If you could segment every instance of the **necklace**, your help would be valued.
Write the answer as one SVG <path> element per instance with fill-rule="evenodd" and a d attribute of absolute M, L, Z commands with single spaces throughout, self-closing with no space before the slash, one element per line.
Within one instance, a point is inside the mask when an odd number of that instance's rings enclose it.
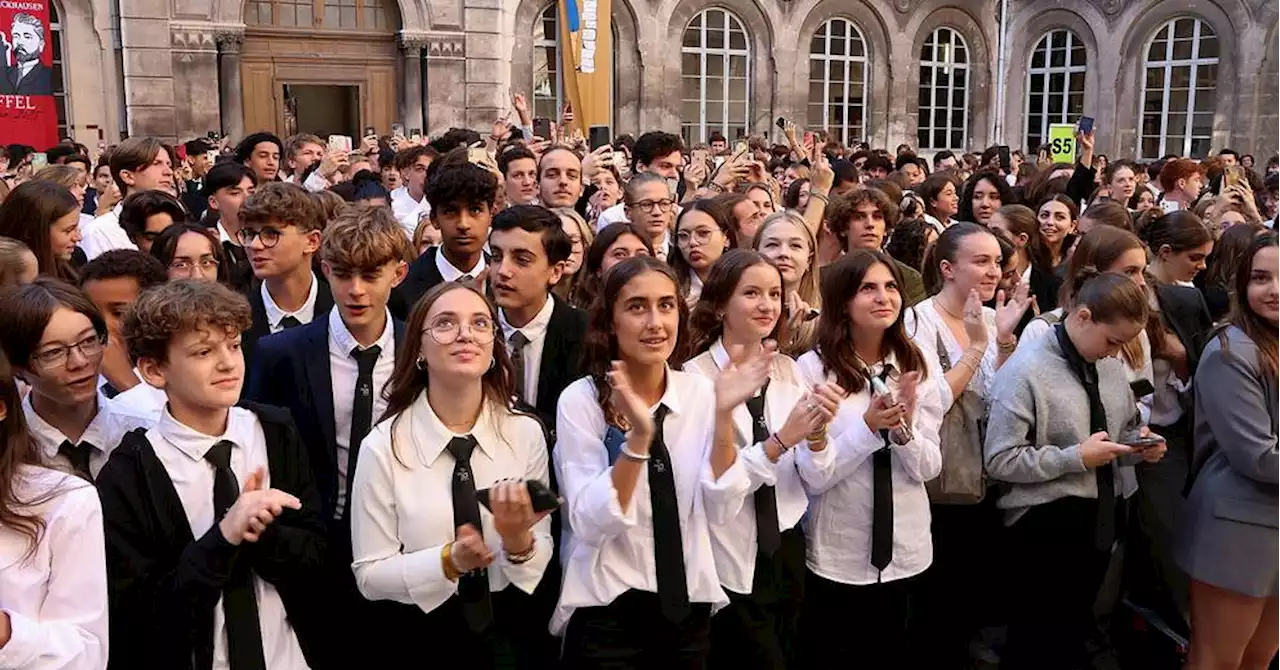
<path fill-rule="evenodd" d="M 955 314 L 949 310 L 941 299 L 936 297 L 933 302 L 938 308 L 942 312 L 953 319 L 963 321 L 963 317 Z"/>

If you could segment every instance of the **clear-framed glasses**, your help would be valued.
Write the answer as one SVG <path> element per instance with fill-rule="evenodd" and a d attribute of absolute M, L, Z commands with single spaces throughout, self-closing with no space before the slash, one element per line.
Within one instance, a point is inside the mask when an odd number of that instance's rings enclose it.
<path fill-rule="evenodd" d="M 73 344 L 54 347 L 37 352 L 31 356 L 32 360 L 39 364 L 43 369 L 54 369 L 64 367 L 67 363 L 72 349 L 78 351 L 81 357 L 87 360 L 94 360 L 103 355 L 107 337 L 96 333 Z"/>
<path fill-rule="evenodd" d="M 454 316 L 441 316 L 430 322 L 425 329 L 434 341 L 442 345 L 448 345 L 457 341 L 462 336 L 463 324 L 461 320 Z M 488 317 L 478 316 L 466 324 L 466 329 L 472 341 L 481 344 L 488 344 L 494 341 L 496 333 L 496 327 L 494 321 Z"/>
<path fill-rule="evenodd" d="M 709 244 L 717 229 L 709 228 L 699 228 L 692 231 L 684 230 L 677 232 L 676 238 L 679 245 L 687 245 L 692 241 L 696 242 L 700 245 L 704 245 Z"/>
<path fill-rule="evenodd" d="M 259 239 L 264 248 L 271 248 L 277 245 L 284 231 L 268 226 L 260 229 L 248 228 L 242 228 L 237 232 L 237 236 L 240 242 L 242 247 L 249 247 L 255 239 Z"/>
<path fill-rule="evenodd" d="M 674 200 L 668 199 L 660 200 L 644 200 L 633 203 L 631 206 L 639 208 L 642 211 L 653 211 L 655 207 L 660 211 L 665 212 L 670 211 L 675 204 Z"/>
<path fill-rule="evenodd" d="M 206 255 L 194 260 L 186 258 L 176 259 L 168 266 L 171 270 L 188 273 L 194 268 L 198 268 L 202 274 L 216 273 L 219 263 L 215 257 Z"/>

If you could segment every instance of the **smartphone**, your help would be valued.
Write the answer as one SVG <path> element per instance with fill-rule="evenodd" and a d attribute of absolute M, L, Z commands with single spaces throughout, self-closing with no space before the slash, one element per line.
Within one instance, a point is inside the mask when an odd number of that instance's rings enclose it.
<path fill-rule="evenodd" d="M 779 129 L 785 131 L 786 129 L 786 119 L 780 116 L 776 118 L 775 124 Z"/>
<path fill-rule="evenodd" d="M 352 140 L 350 137 L 341 135 L 330 135 L 327 140 L 328 150 L 332 152 L 337 151 L 350 151 L 352 147 Z"/>
<path fill-rule="evenodd" d="M 1167 200 L 1162 200 L 1160 204 L 1162 209 L 1166 214 L 1178 211 L 1180 208 L 1179 204 L 1175 201 Z"/>
<path fill-rule="evenodd" d="M 609 126 L 599 125 L 589 127 L 589 149 L 593 151 L 603 146 L 611 144 L 611 132 Z"/>
<path fill-rule="evenodd" d="M 47 166 L 48 164 L 47 154 L 43 152 L 32 153 L 30 164 L 32 168 L 33 172 Z"/>
<path fill-rule="evenodd" d="M 1004 144 L 998 147 L 999 164 L 1001 169 L 1007 172 L 1011 169 L 1011 155 L 1010 148 Z"/>
<path fill-rule="evenodd" d="M 364 129 L 364 137 L 372 136 L 377 136 L 376 128 L 373 126 L 366 126 Z"/>
<path fill-rule="evenodd" d="M 563 504 L 563 500 L 552 491 L 548 486 L 537 480 L 529 480 L 525 482 L 531 499 L 533 512 L 540 513 L 556 509 Z M 486 488 L 476 492 L 478 502 L 491 511 L 490 502 L 490 489 Z"/>
<path fill-rule="evenodd" d="M 734 155 L 741 155 L 747 153 L 749 149 L 748 143 L 744 140 L 739 140 L 735 142 L 734 151 Z"/>
<path fill-rule="evenodd" d="M 392 131 L 392 135 L 396 137 L 405 137 L 405 129 L 404 124 L 399 122 L 394 122 L 391 127 Z"/>
<path fill-rule="evenodd" d="M 213 130 L 209 130 L 207 134 L 207 139 L 212 140 L 210 141 L 218 142 L 220 139 L 218 132 Z"/>
<path fill-rule="evenodd" d="M 1166 441 L 1162 438 L 1152 436 L 1134 439 L 1123 443 L 1126 446 L 1136 449 L 1146 449 L 1160 444 Z"/>
<path fill-rule="evenodd" d="M 1224 174 L 1224 187 L 1235 186 L 1245 182 L 1243 168 L 1239 166 L 1226 166 Z"/>
<path fill-rule="evenodd" d="M 421 142 L 422 136 L 421 129 L 415 128 L 409 130 L 409 139 L 414 142 Z"/>
<path fill-rule="evenodd" d="M 804 316 L 804 321 L 811 321 L 818 318 L 821 314 L 819 309 L 810 307 L 806 312 Z"/>
<path fill-rule="evenodd" d="M 551 122 L 550 118 L 541 117 L 533 119 L 533 136 L 546 140 L 551 140 Z"/>
<path fill-rule="evenodd" d="M 1083 134 L 1093 133 L 1095 121 L 1093 117 L 1082 116 L 1079 121 L 1079 131 Z"/>
<path fill-rule="evenodd" d="M 211 166 L 216 163 L 218 158 L 219 152 L 215 150 L 211 150 L 206 153 L 206 159 Z"/>

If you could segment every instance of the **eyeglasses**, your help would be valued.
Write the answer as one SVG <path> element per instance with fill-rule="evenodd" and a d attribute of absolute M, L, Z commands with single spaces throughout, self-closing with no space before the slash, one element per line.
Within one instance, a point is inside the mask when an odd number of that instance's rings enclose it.
<path fill-rule="evenodd" d="M 249 247 L 255 239 L 259 239 L 264 248 L 272 248 L 279 242 L 284 232 L 272 227 L 265 227 L 261 229 L 242 228 L 237 232 L 237 236 L 240 242 L 242 247 Z"/>
<path fill-rule="evenodd" d="M 448 345 L 457 341 L 462 333 L 462 324 L 456 317 L 444 316 L 437 319 L 428 324 L 426 330 L 435 342 L 442 345 Z M 494 322 L 486 317 L 476 317 L 467 325 L 467 330 L 472 341 L 478 344 L 488 344 L 494 341 L 496 332 Z"/>
<path fill-rule="evenodd" d="M 45 369 L 54 369 L 64 367 L 68 362 L 71 350 L 75 349 L 85 360 L 94 360 L 103 354 L 106 341 L 106 335 L 99 335 L 95 334 L 73 344 L 55 347 L 33 354 L 31 358 Z"/>
<path fill-rule="evenodd" d="M 661 200 L 644 200 L 637 202 L 631 203 L 631 206 L 638 208 L 643 211 L 653 211 L 655 207 L 659 210 L 664 212 L 672 210 L 671 209 L 675 203 L 672 199 L 665 199 Z"/>
<path fill-rule="evenodd" d="M 198 268 L 202 273 L 215 272 L 219 265 L 218 260 L 211 256 L 204 256 L 195 261 L 184 258 L 177 259 L 169 265 L 169 269 L 181 272 L 188 272 L 194 267 Z"/>
<path fill-rule="evenodd" d="M 696 242 L 700 245 L 708 244 L 718 229 L 708 228 L 699 228 L 692 231 L 683 230 L 678 232 L 676 236 L 678 244 L 687 245 L 691 240 Z"/>

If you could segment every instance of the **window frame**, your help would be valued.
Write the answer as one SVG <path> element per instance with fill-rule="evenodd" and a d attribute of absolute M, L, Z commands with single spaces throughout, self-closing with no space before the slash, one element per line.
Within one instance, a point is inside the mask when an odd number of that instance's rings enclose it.
<path fill-rule="evenodd" d="M 832 128 L 831 113 L 834 108 L 843 107 L 844 122 L 838 127 L 841 141 L 845 146 L 864 141 L 870 135 L 867 127 L 870 116 L 868 93 L 871 79 L 869 49 L 864 33 L 856 22 L 843 16 L 829 18 L 817 27 L 811 40 L 808 54 L 810 95 L 806 103 L 806 121 L 809 121 L 809 108 L 816 104 L 812 97 L 813 74 L 812 67 L 816 61 L 823 64 L 822 93 L 822 129 Z M 843 84 L 844 103 L 830 101 L 831 66 L 834 61 L 844 63 L 845 73 Z M 839 39 L 833 36 L 831 28 L 837 21 L 846 24 L 845 43 L 845 54 L 831 54 L 833 41 Z M 850 102 L 850 91 L 855 81 L 851 74 L 851 66 L 856 63 L 862 66 L 861 95 L 856 103 Z M 860 130 L 856 137 L 850 137 L 849 111 L 861 107 L 861 122 L 856 127 Z M 813 42 L 820 34 L 824 35 L 824 53 L 814 53 Z M 852 56 L 850 48 L 855 38 L 861 46 L 861 56 Z"/>
<path fill-rule="evenodd" d="M 61 15 L 57 7 L 57 3 L 49 2 L 49 11 L 48 36 L 52 57 L 50 68 L 53 75 L 53 80 L 61 86 L 54 86 L 55 112 L 59 140 L 74 137 L 72 130 L 74 126 L 71 116 L 72 110 L 69 99 L 68 72 L 66 68 L 65 45 Z"/>
<path fill-rule="evenodd" d="M 357 26 L 341 26 L 341 17 L 339 16 L 338 25 L 330 25 L 325 20 L 326 5 L 336 0 L 309 0 L 309 3 L 296 0 L 246 0 L 244 14 L 246 27 L 250 29 L 267 29 L 308 31 L 319 30 L 342 31 L 357 31 L 363 33 L 392 34 L 398 31 L 401 24 L 398 4 L 392 0 L 350 0 L 354 8 Z M 280 23 L 280 8 L 283 4 L 293 6 L 310 4 L 312 21 L 310 25 L 293 25 Z M 386 26 L 381 27 L 366 24 L 367 11 L 381 11 Z M 256 21 L 261 15 L 260 8 L 265 5 L 269 5 L 271 9 L 271 23 L 264 23 Z M 339 14 L 346 5 L 338 4 Z M 255 20 L 250 21 L 251 15 Z"/>
<path fill-rule="evenodd" d="M 752 36 L 745 23 L 737 14 L 723 6 L 709 6 L 699 11 L 687 22 L 680 35 L 681 76 L 681 106 L 688 100 L 683 94 L 683 79 L 689 75 L 684 70 L 684 55 L 698 55 L 699 67 L 697 74 L 699 80 L 698 117 L 695 123 L 685 119 L 681 111 L 680 125 L 682 137 L 690 129 L 697 128 L 697 138 L 687 137 L 695 142 L 706 142 L 711 131 L 719 131 L 727 140 L 732 141 L 730 105 L 731 59 L 735 57 L 743 57 L 745 62 L 745 94 L 741 103 L 743 107 L 743 128 L 749 135 L 750 129 L 753 66 Z M 721 78 L 723 115 L 718 124 L 709 124 L 707 116 L 708 58 L 719 57 L 722 61 Z M 708 19 L 711 12 L 718 12 L 724 17 L 720 28 L 724 34 L 724 46 L 720 48 L 707 47 Z M 699 47 L 685 46 L 685 35 L 701 17 Z M 730 33 L 735 30 L 743 34 L 745 47 L 741 50 L 731 47 Z"/>
<path fill-rule="evenodd" d="M 1088 48 L 1075 32 L 1067 28 L 1054 28 L 1043 33 L 1036 43 L 1029 57 L 1025 87 L 1023 118 L 1025 127 L 1024 138 L 1025 150 L 1034 151 L 1048 140 L 1049 126 L 1056 123 L 1074 123 L 1070 103 L 1072 95 L 1078 94 L 1083 102 L 1088 74 Z M 1063 66 L 1052 66 L 1052 37 L 1060 33 L 1066 34 L 1065 48 L 1067 57 Z M 1038 114 L 1040 118 L 1039 143 L 1032 143 L 1033 131 L 1031 125 L 1031 101 L 1034 94 L 1040 95 L 1042 103 Z M 1064 78 L 1064 89 L 1058 94 L 1051 93 L 1050 77 L 1060 73 Z M 1062 100 L 1062 112 L 1054 117 L 1049 110 L 1050 97 L 1060 96 Z M 1084 49 L 1084 62 L 1077 65 L 1072 58 L 1073 50 L 1077 45 Z M 1072 74 L 1081 74 L 1081 88 L 1075 91 L 1071 86 Z M 1038 67 L 1034 66 L 1036 54 L 1044 46 L 1044 65 Z M 1042 76 L 1043 86 L 1038 89 L 1032 88 L 1032 78 L 1036 75 Z M 1082 110 L 1076 116 L 1084 114 Z"/>
<path fill-rule="evenodd" d="M 560 49 L 560 38 L 558 9 L 560 3 L 552 2 L 537 15 L 535 29 L 537 25 L 543 26 L 544 32 L 542 38 L 533 37 L 533 56 L 531 64 L 531 91 L 530 110 L 533 118 L 540 118 L 538 111 L 538 100 L 545 102 L 554 99 L 554 113 L 550 118 L 557 121 L 560 117 L 560 113 L 564 108 L 563 56 Z M 538 75 L 538 55 L 545 52 L 549 47 L 554 54 L 554 77 L 549 77 L 552 92 L 551 96 L 539 95 L 537 91 Z M 554 29 L 553 38 L 546 38 L 545 29 L 549 12 Z"/>
<path fill-rule="evenodd" d="M 933 43 L 933 60 L 927 60 L 918 52 L 917 66 L 921 69 L 928 67 L 931 71 L 929 90 L 929 105 L 923 107 L 919 105 L 919 92 L 925 87 L 922 80 L 917 87 L 917 128 L 916 137 L 919 151 L 964 151 L 970 138 L 968 133 L 970 121 L 970 90 L 972 83 L 972 70 L 969 57 L 971 49 L 966 40 L 959 30 L 949 25 L 942 25 L 933 29 L 922 44 L 921 51 Z M 946 104 L 943 108 L 936 104 L 937 74 L 940 70 L 948 75 Z M 933 114 L 930 114 L 930 124 L 926 127 L 922 122 L 922 110 L 927 109 L 931 112 L 945 108 L 948 112 L 946 126 L 933 125 Z M 965 74 L 965 83 L 962 89 L 963 94 L 962 107 L 958 108 L 952 105 L 956 88 L 952 70 L 962 70 Z M 961 109 L 960 146 L 951 146 L 951 136 L 956 129 L 951 122 L 951 111 Z M 944 29 L 950 33 L 951 39 L 947 43 L 949 60 L 937 60 L 937 48 L 940 42 L 939 35 Z M 946 130 L 947 146 L 934 146 L 932 136 L 940 127 Z M 955 62 L 956 43 L 964 48 L 964 62 Z M 929 128 L 927 143 L 919 139 L 923 128 Z"/>
<path fill-rule="evenodd" d="M 1144 44 L 1140 75 L 1141 91 L 1138 101 L 1137 152 L 1140 160 L 1152 160 L 1171 153 L 1194 157 L 1192 148 L 1196 138 L 1194 134 L 1198 90 L 1197 81 L 1200 66 L 1220 68 L 1222 61 L 1221 55 L 1209 58 L 1199 56 L 1204 37 L 1219 41 L 1219 55 L 1221 51 L 1220 38 L 1212 24 L 1197 16 L 1183 15 L 1173 17 L 1161 23 L 1151 34 Z M 1148 92 L 1152 90 L 1147 84 L 1147 76 L 1151 70 L 1162 70 L 1163 84 L 1160 89 L 1161 95 L 1159 150 L 1155 156 L 1143 155 L 1144 138 L 1151 137 L 1143 132 L 1146 118 L 1149 113 L 1145 108 Z M 1189 71 L 1186 107 L 1181 113 L 1185 116 L 1182 138 L 1182 146 L 1175 151 L 1170 148 L 1169 125 L 1173 70 L 1178 67 L 1187 67 Z M 1190 57 L 1183 59 L 1173 58 L 1177 22 L 1188 20 L 1193 22 Z M 1163 60 L 1151 60 L 1151 50 L 1162 34 L 1166 34 L 1165 41 L 1165 55 Z M 1219 102 L 1214 92 L 1211 115 L 1215 115 Z M 1212 126 L 1205 154 L 1202 158 L 1207 156 L 1212 144 Z M 1204 27 L 1208 29 L 1208 36 L 1203 31 Z"/>

